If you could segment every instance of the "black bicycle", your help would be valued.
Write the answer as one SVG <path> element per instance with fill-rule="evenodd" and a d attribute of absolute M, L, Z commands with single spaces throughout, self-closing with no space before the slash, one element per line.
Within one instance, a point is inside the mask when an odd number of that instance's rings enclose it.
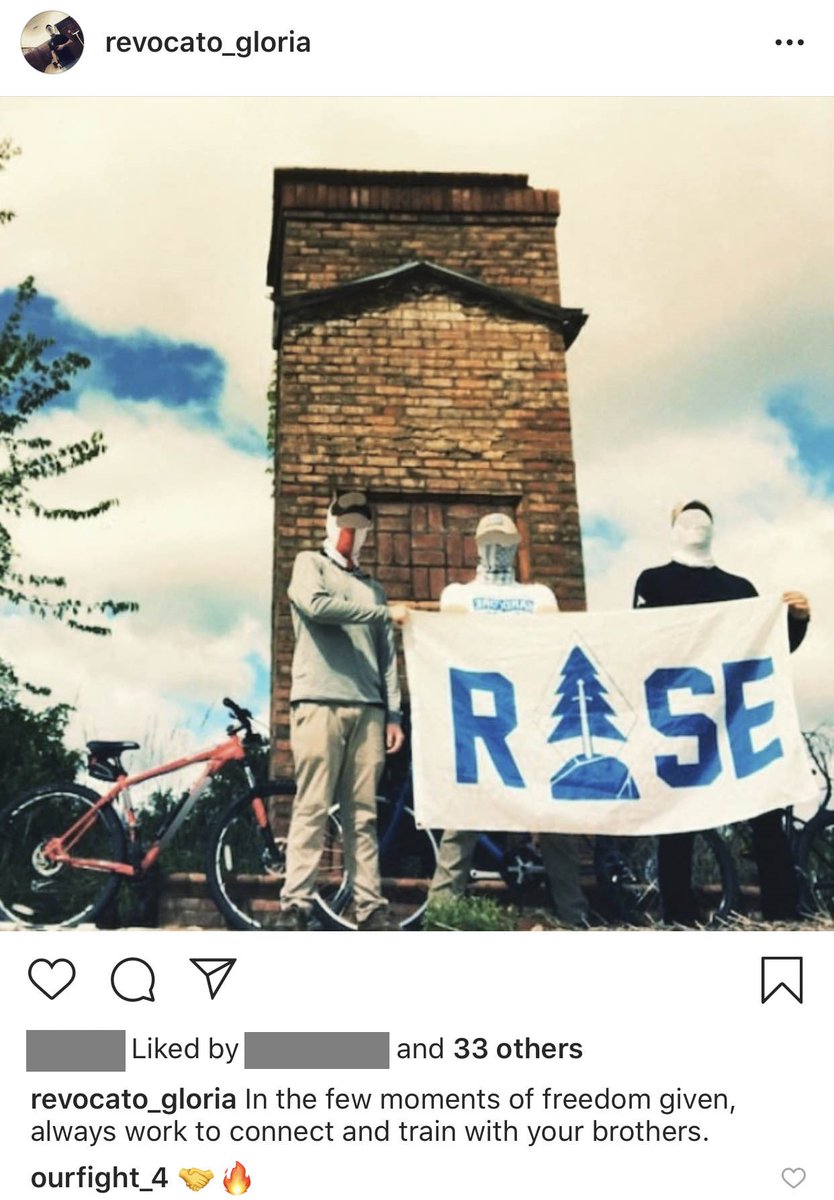
<path fill-rule="evenodd" d="M 269 930 L 280 910 L 278 898 L 285 876 L 287 843 L 295 785 L 292 779 L 276 779 L 257 790 L 265 809 L 262 820 L 253 808 L 253 796 L 247 793 L 234 801 L 218 820 L 210 833 L 206 877 L 213 899 L 232 927 L 241 930 Z M 437 843 L 433 832 L 417 828 L 411 803 L 410 769 L 398 770 L 401 764 L 390 763 L 382 782 L 383 791 L 377 799 L 377 827 L 382 893 L 400 929 L 406 931 L 419 929 L 437 859 Z M 321 928 L 347 931 L 357 929 L 352 880 L 346 868 L 342 825 L 337 805 L 328 814 L 315 891 L 313 924 Z"/>
<path fill-rule="evenodd" d="M 614 925 L 652 926 L 662 923 L 663 916 L 658 874 L 658 836 L 597 836 L 593 841 L 593 858 L 597 889 L 597 906 L 602 916 Z M 738 894 L 738 882 L 730 846 L 717 830 L 705 830 L 694 834 L 692 866 L 692 889 L 698 913 L 698 924 L 709 925 L 729 917 L 735 910 Z"/>
<path fill-rule="evenodd" d="M 820 781 L 820 798 L 816 810 L 806 820 L 791 806 L 781 811 L 782 826 L 796 873 L 799 916 L 834 919 L 834 812 L 830 807 L 832 784 L 826 749 L 813 734 L 804 734 L 814 774 Z M 758 914 L 760 905 L 758 871 L 750 822 L 740 822 L 699 836 L 713 842 L 713 853 L 720 856 L 723 864 L 721 871 L 723 894 L 721 902 L 712 913 L 712 918 L 745 917 Z M 704 870 L 703 858 L 699 867 L 696 840 L 695 890 L 698 897 L 698 873 Z"/>
<path fill-rule="evenodd" d="M 832 772 L 829 759 L 830 750 L 826 742 L 814 734 L 806 734 L 805 738 L 812 765 L 812 772 L 820 783 L 820 800 L 816 813 L 806 822 L 801 821 L 791 809 L 790 816 L 790 839 L 798 877 L 801 912 L 805 915 L 834 919 L 834 811 L 830 808 L 832 797 Z"/>

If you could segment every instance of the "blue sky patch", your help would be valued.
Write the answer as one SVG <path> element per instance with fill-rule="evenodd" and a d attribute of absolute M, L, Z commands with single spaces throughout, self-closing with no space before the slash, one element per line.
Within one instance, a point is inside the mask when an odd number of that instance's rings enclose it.
<path fill-rule="evenodd" d="M 802 390 L 797 388 L 780 392 L 766 404 L 768 415 L 782 424 L 787 430 L 796 451 L 800 467 L 814 480 L 822 485 L 828 493 L 834 493 L 834 421 L 823 419 L 806 401 Z"/>
<path fill-rule="evenodd" d="M 602 516 L 581 517 L 582 546 L 586 578 L 591 581 L 605 574 L 609 568 L 614 557 L 626 540 L 625 532 L 614 521 Z"/>
<path fill-rule="evenodd" d="M 116 400 L 155 401 L 174 409 L 195 408 L 204 422 L 217 425 L 217 411 L 225 380 L 226 368 L 223 359 L 211 348 L 191 343 L 174 341 L 147 330 L 121 335 L 101 333 L 71 317 L 55 298 L 39 294 L 26 310 L 23 328 L 41 337 L 52 338 L 54 345 L 49 353 L 56 354 L 72 350 L 91 359 L 91 367 L 77 376 L 74 388 L 61 402 L 72 406 L 80 390 L 97 390 L 112 395 Z M 15 298 L 14 288 L 0 292 L 0 324 L 7 317 Z"/>
<path fill-rule="evenodd" d="M 259 653 L 252 651 L 245 658 L 246 665 L 253 671 L 253 679 L 249 694 L 245 702 L 253 712 L 268 710 L 271 681 L 270 666 Z"/>
<path fill-rule="evenodd" d="M 581 520 L 583 541 L 594 539 L 605 543 L 607 549 L 617 550 L 625 543 L 625 533 L 615 522 L 601 516 L 595 516 Z"/>

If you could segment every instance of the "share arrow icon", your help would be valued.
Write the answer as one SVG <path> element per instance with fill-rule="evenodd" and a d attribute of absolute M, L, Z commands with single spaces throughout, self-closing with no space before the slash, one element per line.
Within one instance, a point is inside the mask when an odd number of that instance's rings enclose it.
<path fill-rule="evenodd" d="M 211 999 L 215 998 L 236 962 L 236 958 L 190 958 L 191 963 L 205 976 Z"/>

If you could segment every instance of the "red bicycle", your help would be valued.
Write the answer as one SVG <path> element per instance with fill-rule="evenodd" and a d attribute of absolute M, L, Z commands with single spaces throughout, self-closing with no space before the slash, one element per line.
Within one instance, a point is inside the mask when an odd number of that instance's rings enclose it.
<path fill-rule="evenodd" d="M 129 776 L 122 763 L 123 753 L 140 748 L 135 741 L 89 741 L 88 771 L 93 777 L 111 785 L 104 795 L 70 782 L 40 788 L 7 806 L 0 815 L 0 912 L 18 924 L 39 928 L 70 926 L 94 921 L 114 896 L 122 878 L 138 880 L 148 873 L 187 817 L 212 777 L 231 763 L 241 764 L 249 788 L 230 807 L 236 813 L 246 812 L 246 860 L 259 879 L 268 883 L 270 897 L 263 900 L 264 913 L 278 912 L 277 896 L 283 881 L 286 838 L 294 784 L 290 779 L 258 784 L 247 752 L 263 740 L 252 729 L 252 714 L 227 698 L 223 702 L 232 719 L 225 741 L 205 750 Z M 143 845 L 130 795 L 132 787 L 203 763 L 203 771 L 165 817 L 150 844 Z M 228 842 L 228 819 L 220 819 L 210 838 L 208 882 L 214 898 L 228 919 L 233 915 L 217 879 L 233 854 L 242 862 L 243 846 Z M 341 845 L 332 846 L 321 870 L 341 876 Z M 238 928 L 268 928 L 267 918 L 244 926 L 235 921 Z M 227 839 L 219 856 L 215 841 L 224 830 Z"/>

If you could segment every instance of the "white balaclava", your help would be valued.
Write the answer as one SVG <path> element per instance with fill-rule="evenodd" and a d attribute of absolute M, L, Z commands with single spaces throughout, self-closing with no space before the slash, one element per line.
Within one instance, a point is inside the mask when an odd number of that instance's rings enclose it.
<path fill-rule="evenodd" d="M 476 530 L 476 542 L 478 553 L 478 561 L 476 577 L 479 581 L 490 583 L 509 584 L 516 582 L 515 562 L 520 538 L 517 528 L 511 518 L 502 513 L 493 513 L 482 518 Z"/>
<path fill-rule="evenodd" d="M 338 495 L 329 506 L 326 521 L 326 536 L 323 547 L 326 554 L 339 565 L 354 570 L 358 565 L 360 554 L 372 522 L 370 505 L 365 494 L 361 492 L 346 492 Z"/>
<path fill-rule="evenodd" d="M 711 551 L 712 540 L 714 529 L 712 515 L 707 506 L 696 500 L 675 508 L 672 515 L 672 560 L 686 566 L 710 568 L 715 566 Z"/>

